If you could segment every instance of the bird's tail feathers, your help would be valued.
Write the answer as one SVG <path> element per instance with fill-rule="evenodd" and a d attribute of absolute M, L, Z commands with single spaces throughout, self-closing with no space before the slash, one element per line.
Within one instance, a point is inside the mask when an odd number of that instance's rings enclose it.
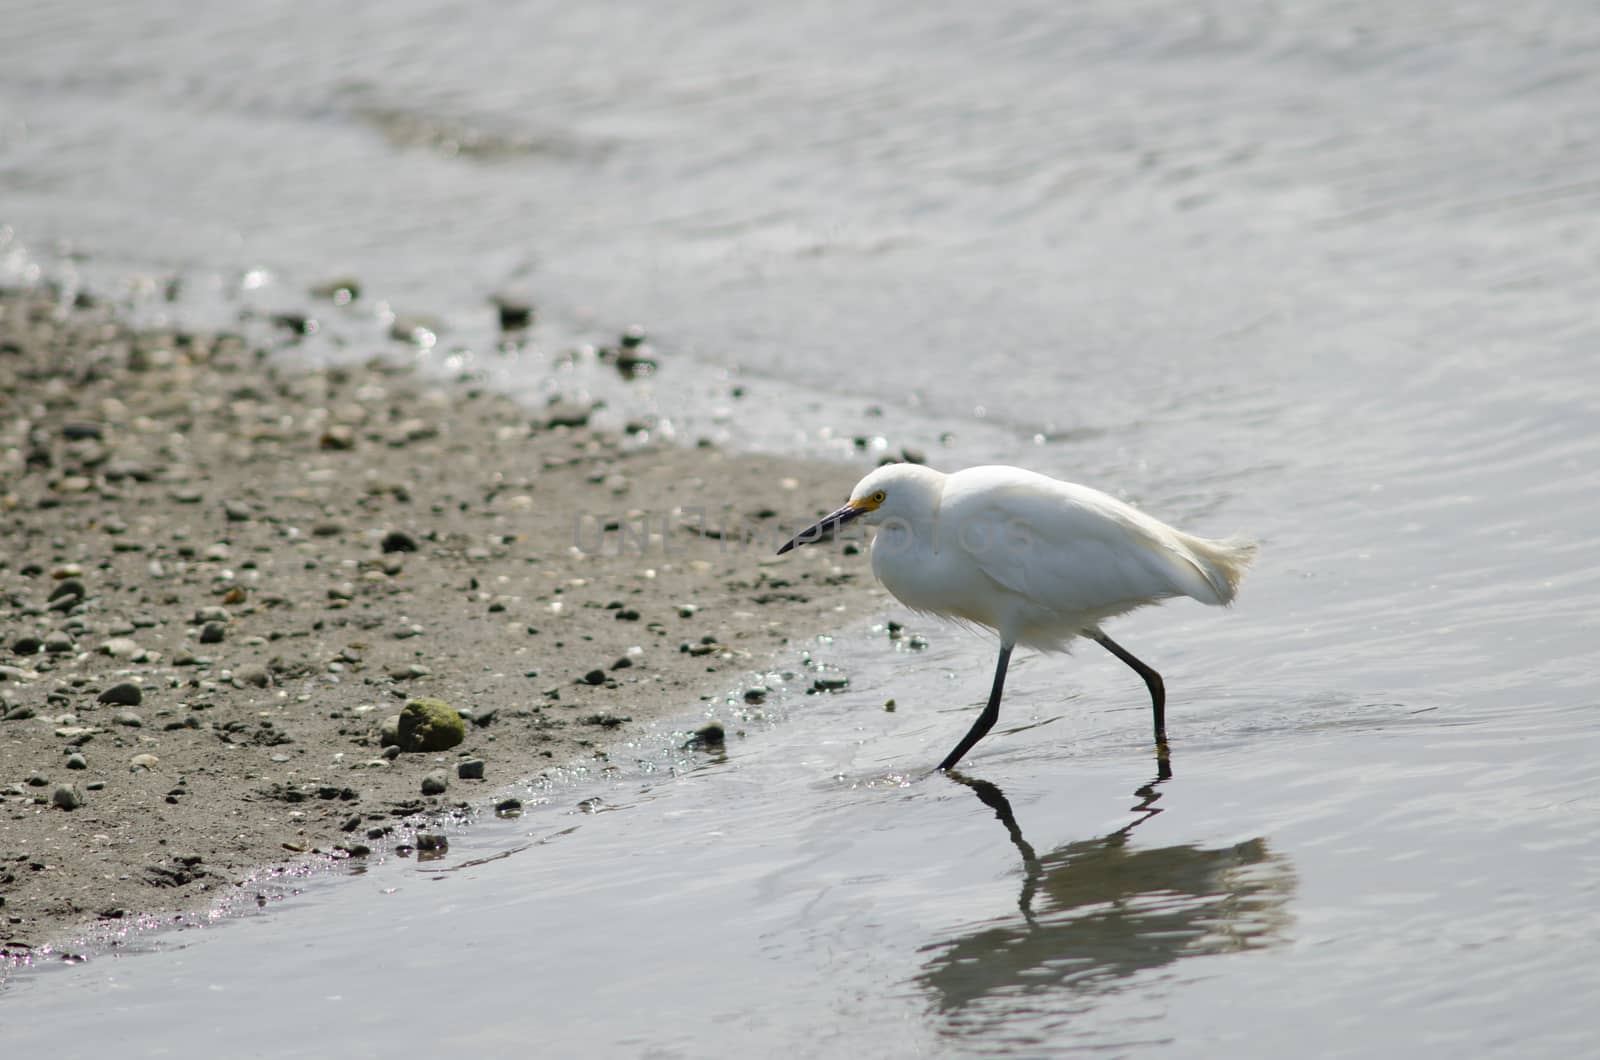
<path fill-rule="evenodd" d="M 1215 604 L 1227 605 L 1234 599 L 1240 582 L 1256 556 L 1259 547 L 1256 542 L 1238 537 L 1214 540 L 1185 535 L 1184 544 L 1192 555 L 1197 565 L 1216 595 Z"/>

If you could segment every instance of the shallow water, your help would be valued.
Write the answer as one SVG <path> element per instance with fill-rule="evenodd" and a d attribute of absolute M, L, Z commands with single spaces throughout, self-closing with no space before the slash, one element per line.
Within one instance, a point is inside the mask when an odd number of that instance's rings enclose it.
<path fill-rule="evenodd" d="M 1007 796 L 1015 835 L 975 789 L 924 773 L 964 731 L 986 690 L 993 646 L 922 622 L 924 654 L 858 628 L 812 650 L 853 679 L 842 695 L 785 697 L 726 756 L 671 779 L 664 739 L 641 750 L 648 772 L 563 784 L 529 817 L 459 835 L 444 863 L 390 863 L 205 932 L 170 935 L 156 953 L 23 977 L 0 998 L 0 1042 L 145 1054 L 247 1040 L 260 1055 L 365 1055 L 448 1043 L 646 1056 L 722 1053 L 1005 1055 L 1584 1055 L 1600 1042 L 1588 1008 L 1600 931 L 1596 700 L 1600 404 L 1596 370 L 1600 183 L 1600 18 L 1586 5 L 1098 4 L 1073 9 L 989 4 L 968 23 L 912 5 L 819 5 L 781 14 L 699 0 L 665 10 L 481 3 L 142 7 L 30 5 L 9 11 L 0 80 L 0 212 L 7 274 L 184 277 L 186 313 L 303 305 L 306 285 L 349 269 L 371 294 L 325 329 L 354 356 L 383 345 L 378 301 L 443 319 L 430 361 L 535 397 L 556 388 L 606 394 L 616 417 L 656 413 L 671 434 L 862 459 L 912 443 L 947 467 L 997 458 L 1110 488 L 1199 533 L 1252 532 L 1266 548 L 1232 613 L 1179 603 L 1122 621 L 1114 635 L 1166 674 L 1175 776 L 1155 787 L 1139 681 L 1097 648 L 1016 662 L 1001 726 L 963 764 Z M 645 322 L 664 358 L 657 375 L 623 385 L 590 361 L 549 372 L 562 347 Z M 522 286 L 540 298 L 541 324 L 526 349 L 496 353 L 486 294 Z M 508 858 L 437 872 L 539 839 Z M 593 793 L 617 812 L 574 812 Z"/>

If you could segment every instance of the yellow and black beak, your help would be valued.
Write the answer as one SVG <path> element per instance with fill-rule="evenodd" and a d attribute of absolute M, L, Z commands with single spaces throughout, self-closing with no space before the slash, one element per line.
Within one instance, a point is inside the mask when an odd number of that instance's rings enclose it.
<path fill-rule="evenodd" d="M 813 543 L 823 539 L 842 526 L 876 507 L 868 498 L 848 502 L 808 528 L 802 531 L 777 550 L 777 554 L 781 555 L 801 545 Z"/>

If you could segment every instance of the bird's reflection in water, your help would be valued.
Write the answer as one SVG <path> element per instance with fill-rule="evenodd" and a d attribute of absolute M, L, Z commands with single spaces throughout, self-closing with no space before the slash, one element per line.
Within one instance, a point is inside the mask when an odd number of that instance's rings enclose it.
<path fill-rule="evenodd" d="M 925 947 L 929 958 L 916 983 L 929 992 L 950 1033 L 1031 1037 L 1091 1006 L 1095 996 L 1112 991 L 1137 973 L 1166 966 L 1186 957 L 1246 950 L 1271 944 L 1283 936 L 1295 881 L 1289 862 L 1260 838 L 1214 848 L 1190 844 L 1140 849 L 1130 841 L 1136 827 L 1160 813 L 1161 785 L 1171 774 L 1163 759 L 1157 779 L 1138 789 L 1133 819 L 1107 836 L 1070 842 L 1042 856 L 1028 843 L 1004 794 L 992 783 L 950 773 L 995 812 L 1023 860 L 1019 912 Z"/>

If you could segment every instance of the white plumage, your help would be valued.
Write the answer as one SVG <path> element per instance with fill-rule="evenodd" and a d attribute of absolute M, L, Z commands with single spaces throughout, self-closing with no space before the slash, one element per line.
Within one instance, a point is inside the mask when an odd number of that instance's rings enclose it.
<path fill-rule="evenodd" d="M 1186 596 L 1212 606 L 1229 604 L 1257 548 L 1244 540 L 1208 540 L 1177 530 L 1098 490 L 1009 466 L 981 466 L 946 474 L 920 465 L 894 464 L 875 469 L 857 484 L 848 503 L 779 550 L 786 551 L 854 518 L 879 528 L 871 549 L 873 573 L 896 598 L 912 609 L 996 630 L 1003 646 L 989 708 L 941 768 L 950 768 L 993 724 L 1011 648 L 1018 644 L 1046 651 L 1063 650 L 1078 636 L 1092 637 L 1140 673 L 1151 690 L 1158 742 L 1164 744 L 1164 692 L 1159 675 L 1103 634 L 1102 622 L 1163 599 Z"/>

